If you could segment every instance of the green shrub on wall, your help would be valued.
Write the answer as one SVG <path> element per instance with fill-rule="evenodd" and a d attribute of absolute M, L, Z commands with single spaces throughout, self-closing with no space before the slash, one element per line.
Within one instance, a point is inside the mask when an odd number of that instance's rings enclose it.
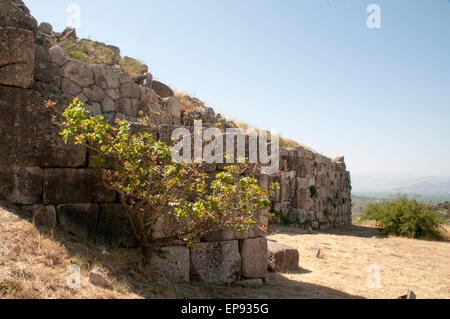
<path fill-rule="evenodd" d="M 212 181 L 208 181 L 208 176 L 201 172 L 201 164 L 175 163 L 172 159 L 171 150 L 165 143 L 155 140 L 150 132 L 154 129 L 149 118 L 142 118 L 140 122 L 141 128 L 138 133 L 132 133 L 131 124 L 124 120 L 117 120 L 114 125 L 105 122 L 103 116 L 89 117 L 81 101 L 76 98 L 65 111 L 63 115 L 61 135 L 66 143 L 70 140 L 74 140 L 76 144 L 81 144 L 115 163 L 112 168 L 103 168 L 100 162 L 98 168 L 102 173 L 107 186 L 118 192 L 122 205 L 133 222 L 135 231 L 144 249 L 145 261 L 149 262 L 155 249 L 171 240 L 182 240 L 188 243 L 198 241 L 203 235 L 216 230 L 232 228 L 243 232 L 256 224 L 255 212 L 268 207 L 270 203 L 270 192 L 260 188 L 256 179 L 257 165 L 243 164 L 228 167 L 224 172 L 218 173 Z M 153 235 L 154 226 L 161 220 L 165 221 L 169 228 L 170 239 L 156 240 Z M 276 191 L 279 185 L 273 184 L 272 192 Z M 268 225 L 256 225 L 264 228 Z"/>

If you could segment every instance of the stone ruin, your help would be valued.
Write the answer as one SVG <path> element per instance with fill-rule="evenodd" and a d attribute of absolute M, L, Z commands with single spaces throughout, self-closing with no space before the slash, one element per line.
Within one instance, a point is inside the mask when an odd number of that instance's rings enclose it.
<path fill-rule="evenodd" d="M 74 30 L 65 30 L 62 35 L 54 33 L 50 25 L 45 23 L 39 26 L 21 0 L 0 0 L 0 129 L 0 200 L 17 205 L 29 218 L 33 218 L 36 223 L 61 229 L 81 241 L 89 241 L 99 245 L 119 247 L 135 247 L 137 242 L 115 192 L 105 188 L 93 168 L 93 154 L 81 146 L 65 145 L 51 119 L 52 112 L 43 106 L 50 98 L 61 111 L 77 96 L 94 115 L 103 114 L 107 120 L 124 119 L 135 122 L 139 113 L 157 110 L 162 129 L 155 133 L 160 140 L 170 141 L 171 127 L 201 118 L 206 127 L 213 127 L 220 123 L 225 127 L 234 126 L 211 108 L 205 108 L 199 100 L 190 98 L 201 106 L 189 113 L 185 112 L 168 85 L 153 80 L 152 74 L 146 73 L 133 78 L 118 66 L 100 65 L 89 65 L 71 58 L 62 47 L 50 45 L 55 37 L 76 37 Z M 282 148 L 280 154 L 280 170 L 278 174 L 259 176 L 261 186 L 266 187 L 272 182 L 279 182 L 282 187 L 274 199 L 271 211 L 276 221 L 316 229 L 325 229 L 331 226 L 351 223 L 351 192 L 350 175 L 342 158 L 332 160 L 300 145 L 295 148 Z M 206 235 L 195 247 L 175 246 L 163 248 L 167 253 L 164 259 L 155 256 L 152 262 L 155 269 L 173 280 L 186 281 L 193 280 L 211 283 L 232 283 L 244 278 L 252 279 L 265 278 L 268 266 L 267 243 L 264 232 L 256 228 L 244 233 L 222 231 Z M 259 212 L 258 217 L 262 224 L 268 224 L 269 212 Z M 224 165 L 208 165 L 207 171 L 212 174 L 222 169 Z M 164 239 L 164 226 L 156 230 L 159 237 Z"/>

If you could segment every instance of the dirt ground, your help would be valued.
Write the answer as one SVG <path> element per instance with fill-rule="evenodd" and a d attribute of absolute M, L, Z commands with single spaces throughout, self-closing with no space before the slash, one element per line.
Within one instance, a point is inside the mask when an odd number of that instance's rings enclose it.
<path fill-rule="evenodd" d="M 299 298 L 382 298 L 393 299 L 406 293 L 408 288 L 412 288 L 419 298 L 450 298 L 450 243 L 422 241 L 398 238 L 385 238 L 376 228 L 355 226 L 333 230 L 332 234 L 318 233 L 309 235 L 302 230 L 288 227 L 279 227 L 272 229 L 269 239 L 296 247 L 300 253 L 299 269 L 292 274 L 267 274 L 267 284 L 260 288 L 238 288 L 199 284 L 175 284 L 151 280 L 153 276 L 150 270 L 141 266 L 139 252 L 125 249 L 106 251 L 93 245 L 76 243 L 63 234 L 46 229 L 37 229 L 29 222 L 12 213 L 12 208 L 7 209 L 0 207 L 0 298 L 113 298 L 250 298 L 286 299 Z M 92 269 L 100 269 L 114 285 L 114 290 L 105 290 L 89 284 L 88 276 Z M 70 275 L 67 268 L 72 264 L 80 265 L 81 272 L 81 287 L 76 289 L 67 288 L 67 280 Z M 372 264 L 371 270 L 380 270 L 380 287 L 376 288 L 376 273 L 367 271 Z M 314 255 L 316 249 L 322 250 L 322 257 L 317 259 Z M 374 288 L 368 288 L 368 275 L 373 275 L 369 281 Z"/>
<path fill-rule="evenodd" d="M 321 294 L 319 287 L 327 287 L 346 294 L 357 297 L 370 298 L 394 299 L 407 293 L 408 288 L 413 290 L 418 298 L 450 298 L 450 242 L 425 241 L 384 236 L 378 229 L 372 227 L 353 226 L 338 228 L 331 233 L 305 234 L 303 230 L 284 227 L 275 228 L 269 239 L 296 247 L 300 253 L 300 264 L 301 270 L 297 273 L 283 275 L 289 280 L 317 286 L 317 297 L 329 297 Z M 316 249 L 320 249 L 322 254 L 321 258 L 316 258 L 314 254 Z"/>

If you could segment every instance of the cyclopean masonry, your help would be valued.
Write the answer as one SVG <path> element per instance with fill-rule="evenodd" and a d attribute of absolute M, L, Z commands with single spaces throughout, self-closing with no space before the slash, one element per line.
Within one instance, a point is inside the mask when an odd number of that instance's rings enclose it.
<path fill-rule="evenodd" d="M 59 228 L 80 240 L 118 247 L 135 247 L 137 242 L 116 193 L 105 188 L 94 169 L 93 153 L 80 146 L 65 145 L 58 133 L 59 129 L 52 122 L 52 112 L 43 106 L 49 99 L 55 102 L 57 108 L 61 111 L 77 96 L 94 115 L 103 114 L 106 120 L 125 119 L 135 123 L 140 114 L 157 113 L 160 127 L 155 134 L 158 139 L 170 143 L 174 127 L 192 125 L 197 120 L 202 120 L 202 130 L 214 127 L 229 128 L 236 127 L 196 99 L 191 98 L 199 107 L 187 112 L 174 96 L 173 91 L 163 83 L 154 81 L 149 72 L 133 78 L 118 66 L 102 65 L 89 65 L 69 57 L 63 48 L 51 44 L 57 39 L 69 35 L 76 39 L 75 30 L 66 30 L 63 35 L 55 33 L 49 24 L 38 24 L 21 0 L 0 0 L 0 107 L 2 114 L 0 118 L 0 200 L 14 204 L 37 223 Z M 272 182 L 280 182 L 281 189 L 274 199 L 272 210 L 279 222 L 293 223 L 318 229 L 351 222 L 351 194 L 350 175 L 342 158 L 332 160 L 304 147 L 279 149 L 279 173 L 259 176 L 261 186 L 266 187 Z M 182 245 L 165 247 L 165 260 L 155 256 L 152 262 L 157 271 L 170 279 L 177 281 L 195 280 L 212 283 L 231 283 L 246 279 L 264 278 L 267 268 L 267 241 L 262 229 L 254 228 L 243 233 L 226 230 L 204 236 L 201 243 L 190 248 Z M 204 168 L 210 174 L 223 170 L 227 163 L 208 163 Z M 257 213 L 260 224 L 269 224 L 269 211 Z M 164 238 L 164 220 L 154 229 L 157 236 Z"/>

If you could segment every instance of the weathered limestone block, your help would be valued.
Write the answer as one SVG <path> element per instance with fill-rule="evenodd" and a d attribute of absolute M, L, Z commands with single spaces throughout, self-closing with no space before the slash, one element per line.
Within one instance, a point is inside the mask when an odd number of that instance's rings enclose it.
<path fill-rule="evenodd" d="M 290 193 L 291 189 L 289 181 L 283 181 L 281 184 L 281 201 L 289 201 L 290 197 Z"/>
<path fill-rule="evenodd" d="M 67 62 L 71 59 L 70 58 L 63 48 L 59 46 L 54 46 L 48 50 L 50 57 L 52 62 L 60 66 L 62 66 Z"/>
<path fill-rule="evenodd" d="M 298 269 L 299 263 L 299 254 L 298 250 L 286 245 L 270 241 L 268 241 L 268 260 L 269 270 L 273 272 L 285 272 L 294 271 Z"/>
<path fill-rule="evenodd" d="M 42 62 L 37 62 L 35 66 L 35 78 L 40 81 L 44 82 L 48 84 L 52 84 L 57 87 L 61 87 L 61 76 L 60 67 L 56 64 L 50 62 L 40 61 Z"/>
<path fill-rule="evenodd" d="M 105 92 L 102 89 L 95 85 L 92 86 L 87 88 L 84 88 L 83 90 L 83 94 L 87 97 L 90 102 L 101 103 L 105 96 Z"/>
<path fill-rule="evenodd" d="M 0 2 L 0 27 L 12 27 L 20 29 L 29 30 L 35 32 L 37 29 L 37 22 L 30 14 L 29 10 L 22 1 L 18 0 L 12 0 L 6 1 L 4 0 Z"/>
<path fill-rule="evenodd" d="M 101 102 L 101 104 L 102 112 L 105 113 L 113 112 L 116 110 L 116 106 L 114 102 L 109 96 L 105 96 Z"/>
<path fill-rule="evenodd" d="M 31 87 L 34 81 L 35 53 L 34 33 L 31 31 L 6 27 L 0 27 L 0 85 L 15 86 L 13 87 L 27 88 Z"/>
<path fill-rule="evenodd" d="M 38 81 L 34 83 L 34 87 L 39 93 L 52 99 L 55 97 L 57 97 L 61 96 L 61 89 L 58 87 L 54 85 L 45 83 L 43 82 Z"/>
<path fill-rule="evenodd" d="M 151 88 L 145 87 L 141 87 L 141 98 L 145 103 L 150 104 L 158 104 L 159 100 L 158 101 L 158 97 L 156 94 Z"/>
<path fill-rule="evenodd" d="M 93 72 L 90 66 L 82 62 L 77 60 L 72 59 L 66 63 L 62 67 L 62 76 L 69 79 L 82 88 L 88 87 L 94 83 L 94 79 Z"/>
<path fill-rule="evenodd" d="M 155 91 L 156 94 L 162 98 L 174 97 L 174 93 L 172 89 L 171 89 L 166 85 L 165 84 L 158 81 L 153 80 L 151 88 Z"/>
<path fill-rule="evenodd" d="M 180 104 L 177 99 L 173 97 L 168 97 L 170 98 L 166 98 L 162 99 L 163 106 L 164 108 L 171 116 L 180 117 L 180 116 L 182 109 L 181 105 Z"/>
<path fill-rule="evenodd" d="M 241 245 L 242 271 L 242 276 L 249 278 L 265 278 L 267 273 L 268 265 L 268 261 L 267 256 L 268 248 L 267 239 L 264 237 L 261 238 L 249 239 L 241 241 Z"/>
<path fill-rule="evenodd" d="M 188 247 L 180 246 L 173 246 L 171 247 L 165 247 L 161 248 L 162 257 L 155 253 L 153 256 L 150 265 L 153 270 L 160 276 L 172 282 L 189 282 L 190 278 L 190 250 Z"/>
<path fill-rule="evenodd" d="M 21 0 L 16 0 L 4 1 L 4 0 L 0 2 L 0 27 L 12 27 L 20 29 L 29 30 L 33 32 L 37 30 L 37 23 L 35 19 L 30 15 L 30 11 Z"/>
<path fill-rule="evenodd" d="M 46 226 L 52 228 L 56 226 L 56 210 L 55 206 L 49 205 L 51 206 L 37 205 L 33 205 L 29 206 L 22 206 L 21 209 L 34 223 L 36 225 L 42 226 Z"/>
<path fill-rule="evenodd" d="M 125 83 L 120 85 L 120 93 L 122 98 L 139 99 L 141 96 L 141 88 L 137 84 L 130 82 L 129 83 Z"/>
<path fill-rule="evenodd" d="M 58 226 L 64 231 L 83 241 L 95 241 L 96 235 L 96 227 L 99 207 L 95 204 L 66 204 L 57 206 L 57 214 Z"/>
<path fill-rule="evenodd" d="M 95 170 L 89 169 L 45 169 L 44 176 L 44 203 L 47 204 L 84 203 L 111 203 L 116 201 L 116 193 L 113 191 L 106 188 L 103 184 L 101 178 Z"/>
<path fill-rule="evenodd" d="M 51 24 L 46 22 L 41 22 L 38 27 L 38 29 L 40 32 L 50 35 L 54 34 L 53 33 L 53 28 Z"/>
<path fill-rule="evenodd" d="M 6 167 L 0 167 L 0 198 L 4 199 L 11 203 L 27 205 L 39 203 L 42 192 L 42 187 L 43 173 L 41 168 L 28 168 Z"/>
<path fill-rule="evenodd" d="M 44 61 L 45 62 L 52 62 L 48 49 L 45 47 L 40 45 L 36 45 L 35 48 L 35 58 L 36 62 Z"/>
<path fill-rule="evenodd" d="M 121 72 L 121 74 L 120 72 L 118 76 L 119 78 L 119 84 L 123 84 L 131 82 L 131 78 L 129 74 L 130 73 L 125 72 Z"/>
<path fill-rule="evenodd" d="M 106 95 L 110 97 L 112 100 L 116 100 L 120 98 L 120 93 L 119 89 L 115 88 L 116 89 L 109 89 L 105 90 Z"/>
<path fill-rule="evenodd" d="M 241 257 L 239 251 L 239 241 L 228 241 L 226 242 L 202 243 L 193 246 L 190 251 L 191 279 L 197 281 L 208 283 L 221 284 L 231 283 L 239 280 L 241 273 Z"/>
<path fill-rule="evenodd" d="M 52 42 L 54 39 L 53 37 L 38 30 L 36 33 L 36 44 L 41 45 L 47 48 L 49 48 L 52 46 Z"/>
<path fill-rule="evenodd" d="M 96 236 L 96 240 L 97 244 L 115 247 L 137 247 L 138 241 L 133 231 L 132 225 L 130 220 L 131 216 L 127 216 L 121 204 L 105 204 L 100 206 L 97 223 Z"/>
<path fill-rule="evenodd" d="M 117 101 L 117 111 L 120 113 L 130 116 L 136 117 L 138 112 L 138 101 L 135 99 L 126 98 L 122 98 L 118 100 Z"/>
<path fill-rule="evenodd" d="M 72 96 L 76 96 L 80 94 L 82 92 L 82 88 L 69 78 L 62 78 L 61 85 L 62 92 L 63 92 Z"/>
<path fill-rule="evenodd" d="M 109 89 L 118 88 L 119 86 L 119 74 L 115 71 L 109 66 L 104 64 L 100 64 L 98 65 L 93 65 L 92 68 L 96 85 L 101 88 L 104 89 Z"/>

